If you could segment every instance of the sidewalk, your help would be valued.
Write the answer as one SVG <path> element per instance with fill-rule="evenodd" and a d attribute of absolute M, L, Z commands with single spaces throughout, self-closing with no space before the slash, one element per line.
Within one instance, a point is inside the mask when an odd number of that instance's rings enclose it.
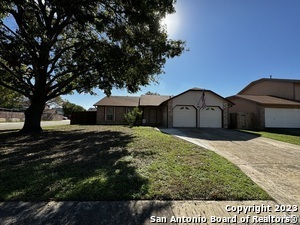
<path fill-rule="evenodd" d="M 24 122 L 6 122 L 4 123 L 0 123 L 0 130 L 9 130 L 18 129 L 22 129 Z M 62 120 L 60 121 L 41 121 L 41 125 L 42 127 L 57 126 L 64 125 L 68 125 L 70 124 L 70 120 Z"/>
<path fill-rule="evenodd" d="M 300 224 L 298 223 L 283 223 L 288 220 L 296 222 L 297 218 L 295 213 L 275 213 L 275 202 L 269 201 L 171 201 L 123 201 L 101 202 L 38 202 L 34 203 L 26 202 L 5 202 L 0 203 L 0 220 L 2 225 L 17 224 L 52 224 L 79 225 L 90 224 L 109 225 L 122 224 L 131 225 L 166 224 Z M 237 209 L 245 211 L 238 214 Z"/>

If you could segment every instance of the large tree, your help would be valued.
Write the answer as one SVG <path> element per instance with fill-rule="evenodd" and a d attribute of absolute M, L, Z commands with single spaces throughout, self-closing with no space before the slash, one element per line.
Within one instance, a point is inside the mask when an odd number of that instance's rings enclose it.
<path fill-rule="evenodd" d="M 166 30 L 161 27 L 160 20 L 168 14 L 175 12 L 174 7 L 175 0 L 0 0 L 0 85 L 15 91 L 27 97 L 31 104 L 25 113 L 25 122 L 22 132 L 41 131 L 40 123 L 41 115 L 47 101 L 63 94 L 67 94 L 73 91 L 90 93 L 95 88 L 100 88 L 109 96 L 113 87 L 120 88 L 126 88 L 130 92 L 137 92 L 140 86 L 144 86 L 155 80 L 157 74 L 161 73 L 167 58 L 178 56 L 184 51 L 184 41 L 168 39 Z"/>

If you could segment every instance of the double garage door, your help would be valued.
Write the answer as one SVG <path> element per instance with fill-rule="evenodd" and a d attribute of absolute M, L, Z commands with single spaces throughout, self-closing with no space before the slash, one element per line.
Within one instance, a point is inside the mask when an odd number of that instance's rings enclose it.
<path fill-rule="evenodd" d="M 265 127 L 270 128 L 300 128 L 300 109 L 277 108 L 265 108 Z"/>
<path fill-rule="evenodd" d="M 207 107 L 198 111 L 200 111 L 198 120 L 197 118 L 197 110 L 195 107 L 191 106 L 176 106 L 173 110 L 173 127 L 201 127 L 221 128 L 222 126 L 222 112 L 220 108 L 218 107 Z M 197 122 L 199 123 L 198 126 L 197 126 Z"/>

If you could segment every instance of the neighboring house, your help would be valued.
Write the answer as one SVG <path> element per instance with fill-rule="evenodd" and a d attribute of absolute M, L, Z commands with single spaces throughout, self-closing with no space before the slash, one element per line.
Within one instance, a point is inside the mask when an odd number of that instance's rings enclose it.
<path fill-rule="evenodd" d="M 194 88 L 173 97 L 169 96 L 151 95 L 143 95 L 139 97 L 135 97 L 115 96 L 105 97 L 95 104 L 97 108 L 97 124 L 127 124 L 123 115 L 134 107 L 139 107 L 143 111 L 142 122 L 145 125 L 150 125 L 168 127 L 203 127 L 228 128 L 228 109 L 232 104 L 230 101 L 209 90 Z"/>
<path fill-rule="evenodd" d="M 42 115 L 42 120 L 47 121 L 54 121 L 63 120 L 64 116 L 64 112 L 62 108 L 56 108 L 48 109 L 50 108 L 45 108 Z"/>
<path fill-rule="evenodd" d="M 226 98 L 236 104 L 229 109 L 231 116 L 231 120 L 237 119 L 234 114 L 244 118 L 249 118 L 244 121 L 239 117 L 236 125 L 234 121 L 230 121 L 234 128 L 258 129 L 271 128 L 300 128 L 300 80 L 278 79 L 272 79 L 262 78 L 251 83 L 238 93 L 237 95 Z"/>
<path fill-rule="evenodd" d="M 95 111 L 96 113 L 97 109 L 98 108 L 90 108 L 86 111 Z"/>

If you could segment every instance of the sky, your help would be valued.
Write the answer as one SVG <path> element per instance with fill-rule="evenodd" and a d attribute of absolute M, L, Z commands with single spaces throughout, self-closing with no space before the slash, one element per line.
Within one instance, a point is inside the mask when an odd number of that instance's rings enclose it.
<path fill-rule="evenodd" d="M 164 68 L 165 73 L 159 76 L 159 84 L 152 84 L 146 87 L 141 87 L 141 91 L 133 95 L 138 96 L 149 91 L 158 93 L 162 95 L 177 95 L 191 88 L 196 87 L 211 90 L 224 97 L 233 96 L 251 82 L 258 79 L 270 77 L 288 79 L 300 79 L 300 0 L 294 0 L 197 0 L 178 0 L 176 4 L 176 13 L 169 16 L 164 21 L 167 26 L 169 38 L 184 40 L 189 51 L 184 52 L 181 56 L 168 60 Z M 106 95 L 100 89 L 95 97 L 88 94 L 75 94 L 62 97 L 87 109 Z M 113 89 L 112 95 L 131 96 L 126 91 Z"/>

